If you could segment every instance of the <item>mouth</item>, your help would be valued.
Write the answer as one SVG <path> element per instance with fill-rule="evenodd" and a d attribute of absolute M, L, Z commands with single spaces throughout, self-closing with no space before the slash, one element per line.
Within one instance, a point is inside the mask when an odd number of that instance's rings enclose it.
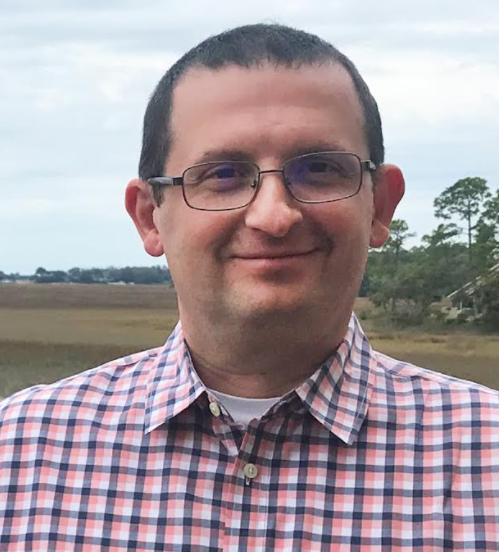
<path fill-rule="evenodd" d="M 300 251 L 291 251 L 277 252 L 273 251 L 265 252 L 252 253 L 236 255 L 234 257 L 241 260 L 253 261 L 270 261 L 277 260 L 275 261 L 305 257 L 314 253 L 318 250 L 312 248 L 312 250 Z"/>
<path fill-rule="evenodd" d="M 316 248 L 312 250 L 301 251 L 272 252 L 272 251 L 247 254 L 234 256 L 233 260 L 245 271 L 269 274 L 277 274 L 301 272 L 312 263 L 318 251 Z"/>

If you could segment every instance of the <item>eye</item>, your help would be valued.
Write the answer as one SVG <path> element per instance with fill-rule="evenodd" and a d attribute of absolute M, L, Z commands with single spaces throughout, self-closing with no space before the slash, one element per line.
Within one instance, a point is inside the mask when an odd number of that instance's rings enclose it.
<path fill-rule="evenodd" d="M 235 166 L 217 166 L 208 171 L 206 175 L 204 175 L 205 178 L 209 178 L 226 179 L 234 178 L 238 176 Z"/>
<path fill-rule="evenodd" d="M 227 179 L 231 179 L 237 176 L 237 173 L 235 167 L 231 165 L 223 164 L 225 165 L 211 165 L 205 166 L 203 170 L 199 172 L 198 176 L 201 180 L 212 179 L 218 179 L 222 180 Z"/>
<path fill-rule="evenodd" d="M 348 173 L 342 165 L 338 163 L 331 160 L 325 159 L 313 159 L 306 162 L 305 170 L 311 173 L 318 174 L 324 174 L 331 173 L 344 176 L 348 176 Z"/>

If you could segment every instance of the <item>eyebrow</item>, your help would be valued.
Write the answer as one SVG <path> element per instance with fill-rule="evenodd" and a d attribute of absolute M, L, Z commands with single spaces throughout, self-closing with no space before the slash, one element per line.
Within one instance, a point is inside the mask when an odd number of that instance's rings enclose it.
<path fill-rule="evenodd" d="M 287 153 L 287 158 L 290 158 L 317 152 L 333 151 L 342 152 L 347 152 L 348 150 L 337 142 L 333 141 L 324 142 L 320 141 L 312 144 L 306 145 L 298 145 L 290 149 Z"/>
<path fill-rule="evenodd" d="M 255 163 L 254 156 L 244 150 L 232 148 L 223 148 L 219 149 L 206 150 L 201 156 L 197 158 L 193 164 L 215 161 L 246 161 Z M 286 151 L 283 161 L 299 156 L 317 152 L 332 151 L 336 151 L 347 152 L 346 148 L 338 143 L 333 141 L 327 142 L 319 141 L 312 144 L 305 145 L 301 144 L 297 144 Z"/>
<path fill-rule="evenodd" d="M 219 149 L 209 150 L 205 151 L 195 162 L 196 164 L 201 163 L 213 161 L 225 161 L 229 160 L 240 161 L 247 161 L 254 162 L 253 157 L 249 153 L 242 150 L 236 149 Z"/>

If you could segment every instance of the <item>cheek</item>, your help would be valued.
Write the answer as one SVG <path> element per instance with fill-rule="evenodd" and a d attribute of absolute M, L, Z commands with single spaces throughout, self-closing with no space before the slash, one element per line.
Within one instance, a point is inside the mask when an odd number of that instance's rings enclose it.
<path fill-rule="evenodd" d="M 346 290 L 351 290 L 356 293 L 365 268 L 369 246 L 370 237 L 371 221 L 364 215 L 368 214 L 357 210 L 349 212 L 338 218 L 333 237 L 333 250 L 328 267 L 332 281 L 331 285 L 337 289 L 340 281 L 346 297 L 350 294 Z"/>
<path fill-rule="evenodd" d="M 225 213 L 198 211 L 183 205 L 170 205 L 158 215 L 157 226 L 168 262 L 177 264 L 182 269 L 191 270 L 196 266 L 206 265 L 211 260 L 218 257 L 220 250 L 230 241 L 234 228 L 234 215 L 229 216 Z"/>
<path fill-rule="evenodd" d="M 348 231 L 357 246 L 367 250 L 368 249 L 371 233 L 373 217 L 373 208 L 372 195 L 365 190 L 364 194 L 358 196 L 358 201 L 351 205 L 349 211 L 349 219 L 347 225 Z"/>
<path fill-rule="evenodd" d="M 184 226 L 182 222 L 181 210 L 180 206 L 174 205 L 178 202 L 172 201 L 165 201 L 160 209 L 156 210 L 154 216 L 154 221 L 169 265 L 172 269 L 177 263 L 178 252 L 184 248 L 182 242 L 183 238 Z"/>
<path fill-rule="evenodd" d="M 323 204 L 314 217 L 317 223 L 328 233 L 336 247 L 347 249 L 352 248 L 347 252 L 354 254 L 359 251 L 359 247 L 367 247 L 370 236 L 372 220 L 372 209 L 369 203 L 362 201 L 352 201 L 346 200 L 335 204 Z"/>

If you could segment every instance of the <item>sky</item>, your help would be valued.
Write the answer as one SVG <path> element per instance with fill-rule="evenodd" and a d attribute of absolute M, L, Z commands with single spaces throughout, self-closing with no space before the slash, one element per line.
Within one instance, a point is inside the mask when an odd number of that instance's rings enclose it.
<path fill-rule="evenodd" d="M 499 2 L 495 0 L 420 0 L 416 3 L 397 0 L 255 0 L 251 2 L 186 0 L 180 2 L 147 0 L 44 0 L 0 0 L 0 271 L 32 274 L 37 268 L 60 269 L 159 264 L 163 261 L 147 256 L 124 207 L 124 189 L 129 180 L 137 175 L 143 114 L 152 90 L 165 71 L 186 51 L 210 35 L 238 25 L 261 22 L 277 22 L 297 27 L 325 38 L 352 59 L 367 82 L 381 109 L 388 160 L 404 170 L 407 190 L 396 216 L 405 219 L 414 233 L 413 246 L 439 223 L 433 216 L 433 201 L 443 190 L 465 176 L 485 177 L 493 191 L 499 187 Z"/>

